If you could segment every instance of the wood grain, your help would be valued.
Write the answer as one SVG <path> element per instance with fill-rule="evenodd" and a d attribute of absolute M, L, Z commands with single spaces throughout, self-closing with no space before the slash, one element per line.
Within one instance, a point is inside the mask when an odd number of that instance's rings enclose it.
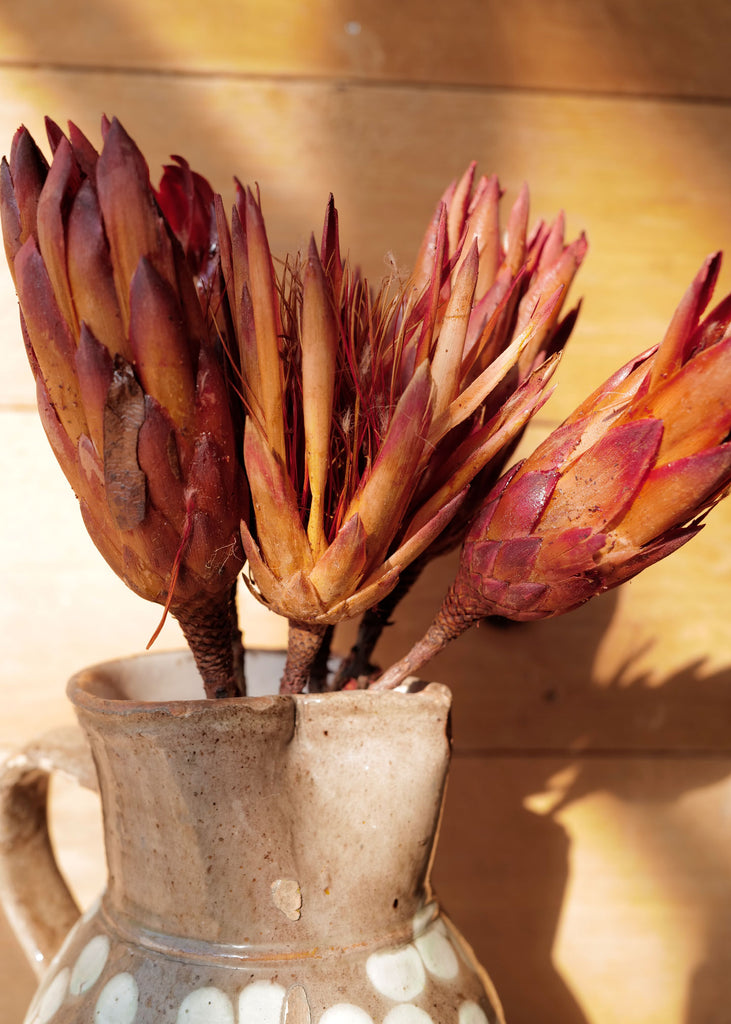
<path fill-rule="evenodd" d="M 692 6 L 679 0 L 542 0 L 516 0 L 507 6 L 495 0 L 460 0 L 440 5 L 411 0 L 392 5 L 378 0 L 315 0 L 298 4 L 283 0 L 214 0 L 204 5 L 188 0 L 128 0 L 126 4 L 103 0 L 90 7 L 84 0 L 65 0 L 62 16 L 50 16 L 46 0 L 27 0 L 22 4 L 3 4 L 0 61 L 73 67 L 180 72 L 187 75 L 211 74 L 301 77 L 415 83 L 428 87 L 444 83 L 538 90 L 731 98 L 728 46 L 731 39 L 731 12 L 724 0 L 697 0 Z"/>
<path fill-rule="evenodd" d="M 500 176 L 508 203 L 528 179 L 534 217 L 551 218 L 566 208 L 570 235 L 587 231 L 591 249 L 574 291 L 584 305 L 553 396 L 525 440 L 528 449 L 619 364 L 660 339 L 672 311 L 706 253 L 731 245 L 731 7 L 721 0 L 682 4 L 677 0 L 516 0 L 511 5 L 463 0 L 444 6 L 371 0 L 191 4 L 188 0 L 26 2 L 0 4 L 0 147 L 5 153 L 20 122 L 42 139 L 44 114 L 77 122 L 97 143 L 100 112 L 119 115 L 148 157 L 154 178 L 171 153 L 182 153 L 231 200 L 233 175 L 260 184 L 271 243 L 278 254 L 302 246 L 320 225 L 329 192 L 336 193 L 345 245 L 373 278 L 384 273 L 386 259 L 408 268 L 438 195 L 471 159 Z M 513 1024 L 726 1024 L 729 1001 L 731 880 L 729 861 L 731 642 L 728 625 L 731 505 L 716 508 L 700 538 L 640 578 L 562 619 L 508 628 L 487 623 L 458 641 L 424 673 L 449 683 L 454 692 L 455 759 L 435 878 L 440 895 L 495 977 Z M 160 610 L 135 598 L 109 571 L 89 541 L 38 423 L 10 276 L 0 269 L 2 485 L 0 627 L 3 645 L 0 751 L 19 745 L 40 731 L 72 720 L 62 690 L 68 675 L 85 664 L 140 650 L 156 626 Z M 384 664 L 401 655 L 431 620 L 455 566 L 447 557 L 416 585 L 376 654 Z M 101 878 L 94 809 L 68 792 L 60 801 L 58 839 L 68 872 L 80 882 Z M 18 1024 L 33 983 L 0 920 L 0 1021 Z M 243 612 L 247 643 L 276 647 L 284 638 L 283 623 L 249 603 Z M 170 622 L 157 646 L 179 646 L 180 631 Z M 346 650 L 354 627 L 343 626 L 337 644 Z M 731 292 L 731 271 L 726 266 L 718 290 Z"/>
<path fill-rule="evenodd" d="M 731 222 L 731 195 L 727 186 L 731 157 L 731 105 L 529 95 L 501 91 L 339 86 L 327 83 L 244 82 L 212 78 L 193 83 L 179 77 L 0 69 L 0 132 L 7 141 L 21 121 L 42 142 L 44 112 L 61 123 L 74 119 L 98 144 L 100 111 L 118 115 L 146 153 L 155 180 L 171 153 L 181 152 L 230 199 L 234 173 L 247 182 L 260 182 L 271 245 L 278 254 L 304 247 L 312 230 L 319 235 L 328 193 L 334 192 L 340 211 L 344 245 L 372 278 L 383 275 L 386 253 L 408 268 L 443 187 L 474 159 L 485 172 L 498 171 L 509 203 L 525 179 L 531 184 L 533 218 L 551 219 L 565 208 L 571 237 L 586 230 L 591 250 L 573 292 L 585 299 L 580 324 L 571 344 L 555 405 L 547 413 L 554 421 L 563 418 L 583 395 L 626 359 L 659 340 L 674 307 L 707 253 L 723 247 Z M 0 401 L 33 404 L 33 389 L 19 344 L 9 352 L 10 368 L 0 382 Z M 10 277 L 2 272 L 2 313 L 7 331 L 18 337 Z M 731 272 L 725 267 L 719 288 L 730 288 Z"/>

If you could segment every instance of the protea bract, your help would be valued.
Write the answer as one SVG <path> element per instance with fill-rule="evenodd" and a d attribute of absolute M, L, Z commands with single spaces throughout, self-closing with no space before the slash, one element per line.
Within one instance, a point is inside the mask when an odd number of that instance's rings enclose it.
<path fill-rule="evenodd" d="M 1 182 L 2 220 L 6 251 L 19 298 L 22 324 L 44 428 L 58 460 L 78 498 L 86 527 L 107 562 L 136 594 L 164 605 L 179 621 L 192 648 L 210 696 L 234 695 L 242 689 L 231 595 L 243 563 L 238 524 L 245 513 L 246 491 L 221 344 L 222 297 L 218 282 L 213 195 L 208 185 L 181 160 L 167 171 L 156 198 L 145 159 L 117 121 L 104 121 L 101 153 L 71 124 L 68 137 L 48 121 L 53 160 L 50 167 L 25 128 L 15 135 L 9 163 L 3 160 Z"/>
<path fill-rule="evenodd" d="M 473 190 L 474 166 L 440 204 L 409 280 L 391 278 L 374 291 L 340 253 L 337 213 L 331 199 L 319 248 L 313 238 L 307 255 L 274 269 L 258 197 L 239 185 L 229 235 L 222 207 L 218 208 L 223 268 L 237 332 L 242 394 L 247 412 L 244 452 L 254 511 L 253 525 L 241 524 L 254 594 L 290 621 L 290 652 L 283 688 L 301 690 L 327 626 L 376 605 L 393 590 L 405 568 L 423 555 L 451 523 L 460 537 L 468 517 L 470 484 L 499 461 L 548 392 L 546 388 L 573 317 L 559 327 L 559 314 L 569 284 L 586 250 L 583 238 L 565 247 L 561 219 L 550 229 L 541 227 L 527 239 L 527 192 L 522 191 L 509 220 L 506 248 L 499 242 L 497 180 L 483 178 Z"/>
<path fill-rule="evenodd" d="M 496 614 L 518 621 L 558 615 L 627 580 L 690 540 L 701 528 L 704 515 L 731 486 L 731 294 L 703 320 L 699 319 L 710 299 L 720 264 L 720 254 L 708 258 L 680 304 L 661 345 L 629 362 L 595 392 L 524 461 L 507 472 L 496 485 L 466 537 L 457 576 L 427 635 L 374 685 L 379 688 L 393 687 L 479 618 Z"/>
<path fill-rule="evenodd" d="M 444 243 L 448 274 L 443 286 L 443 296 L 450 294 L 467 242 L 478 242 L 479 270 L 471 322 L 474 328 L 482 317 L 495 317 L 491 337 L 479 337 L 479 350 L 474 348 L 477 335 L 473 333 L 464 353 L 465 362 L 474 357 L 478 366 L 486 366 L 523 333 L 528 322 L 542 309 L 547 313 L 540 329 L 534 331 L 502 383 L 487 398 L 465 432 L 465 442 L 455 453 L 453 462 L 461 460 L 471 475 L 473 447 L 480 437 L 480 431 L 539 366 L 551 367 L 551 360 L 561 353 L 577 320 L 578 306 L 561 320 L 560 313 L 569 287 L 588 249 L 584 234 L 566 244 L 563 212 L 550 225 L 540 222 L 529 231 L 529 192 L 524 184 L 509 214 L 504 239 L 501 234 L 499 207 L 502 192 L 496 175 L 475 180 L 474 162 L 459 181 L 453 181 L 443 194 L 424 237 L 408 286 L 417 293 L 427 287 L 433 279 L 433 254 Z M 513 454 L 523 433 L 525 421 L 508 441 L 471 478 L 468 494 L 442 533 L 406 568 L 392 592 L 364 613 L 353 649 L 341 664 L 332 685 L 363 685 L 379 672 L 369 663 L 376 643 L 397 606 L 431 559 L 461 545 L 469 523 Z M 562 298 L 554 304 L 556 293 Z"/>

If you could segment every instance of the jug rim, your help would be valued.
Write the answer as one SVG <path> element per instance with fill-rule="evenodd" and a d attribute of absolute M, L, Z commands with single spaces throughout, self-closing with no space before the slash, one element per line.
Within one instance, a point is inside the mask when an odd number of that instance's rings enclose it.
<path fill-rule="evenodd" d="M 366 690 L 294 694 L 262 693 L 261 676 L 268 674 L 277 681 L 286 655 L 282 650 L 253 648 L 246 651 L 247 680 L 252 669 L 256 675 L 255 692 L 241 697 L 230 697 L 212 700 L 202 696 L 203 686 L 191 653 L 185 649 L 141 653 L 103 661 L 81 669 L 69 679 L 66 689 L 69 700 L 77 710 L 106 715 L 124 715 L 157 712 L 179 715 L 210 714 L 213 709 L 246 709 L 251 712 L 281 714 L 285 708 L 297 705 L 302 711 L 322 705 L 333 711 L 342 706 L 342 714 L 373 713 L 380 707 L 408 706 L 413 713 L 419 704 L 449 710 L 452 700 L 451 692 L 445 684 L 410 679 L 393 691 L 374 691 Z M 194 695 L 199 688 L 201 696 Z"/>

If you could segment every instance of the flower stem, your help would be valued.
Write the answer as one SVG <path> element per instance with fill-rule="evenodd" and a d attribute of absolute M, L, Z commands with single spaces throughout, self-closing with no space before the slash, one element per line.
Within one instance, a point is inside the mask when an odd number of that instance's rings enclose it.
<path fill-rule="evenodd" d="M 326 629 L 319 648 L 310 668 L 309 692 L 324 692 L 328 687 L 327 681 L 332 642 L 335 626 L 329 625 Z"/>
<path fill-rule="evenodd" d="M 372 690 L 383 690 L 395 688 L 445 648 L 447 644 L 467 630 L 476 621 L 474 617 L 465 612 L 452 590 L 449 591 L 439 612 L 425 634 L 411 649 L 405 656 L 393 665 L 368 688 Z"/>
<path fill-rule="evenodd" d="M 391 617 L 398 604 L 407 594 L 420 575 L 424 564 L 420 559 L 403 569 L 395 589 L 376 605 L 366 610 L 360 623 L 356 640 L 347 656 L 343 659 L 333 680 L 328 688 L 334 690 L 342 689 L 350 681 L 361 681 L 376 678 L 379 673 L 379 668 L 371 663 L 371 657 L 384 628 L 391 624 Z"/>
<path fill-rule="evenodd" d="M 283 674 L 280 683 L 280 693 L 301 693 L 309 681 L 311 669 L 320 648 L 327 627 L 323 625 L 316 625 L 290 620 L 289 625 L 287 658 Z"/>
<path fill-rule="evenodd" d="M 245 692 L 243 673 L 243 647 L 237 655 L 236 633 L 240 644 L 240 636 L 232 605 L 236 608 L 233 595 L 225 595 L 193 608 L 186 606 L 172 611 L 182 630 L 204 682 L 206 697 L 211 698 L 237 697 Z"/>

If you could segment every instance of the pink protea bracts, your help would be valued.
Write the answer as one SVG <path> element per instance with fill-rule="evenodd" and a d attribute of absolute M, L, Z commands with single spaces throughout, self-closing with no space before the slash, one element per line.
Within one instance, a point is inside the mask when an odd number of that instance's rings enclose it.
<path fill-rule="evenodd" d="M 700 318 L 710 298 L 719 269 L 720 255 L 709 257 L 683 299 L 660 346 L 628 363 L 586 400 L 531 456 L 504 475 L 494 488 L 466 537 L 457 576 L 439 613 L 423 640 L 400 662 L 385 673 L 375 686 L 385 688 L 396 684 L 474 622 L 490 614 L 525 621 L 562 614 L 630 578 L 687 542 L 701 529 L 702 517 L 731 486 L 731 295 L 726 297 L 701 323 Z"/>

